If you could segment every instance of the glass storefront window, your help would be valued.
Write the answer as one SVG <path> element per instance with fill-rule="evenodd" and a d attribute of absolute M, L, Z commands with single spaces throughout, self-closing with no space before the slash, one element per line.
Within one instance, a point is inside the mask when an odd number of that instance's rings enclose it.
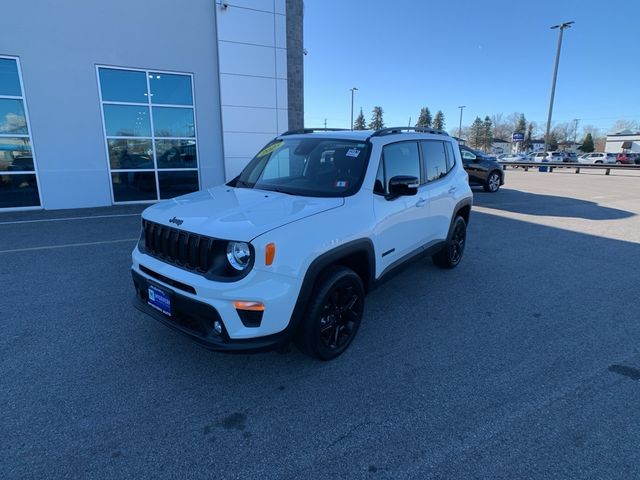
<path fill-rule="evenodd" d="M 0 58 L 0 95 L 11 96 L 22 96 L 18 71 L 17 64 L 14 59 Z"/>
<path fill-rule="evenodd" d="M 189 108 L 159 107 L 153 107 L 154 129 L 155 136 L 160 137 L 195 137 L 195 126 L 193 116 L 193 109 Z"/>
<path fill-rule="evenodd" d="M 0 56 L 0 210 L 9 209 L 36 208 L 41 206 L 40 201 L 37 172 L 30 133 L 28 116 L 20 74 L 20 66 L 18 58 Z"/>
<path fill-rule="evenodd" d="M 36 175 L 32 174 L 24 174 L 0 175 L 0 209 L 6 208 L 29 207 L 36 207 L 40 205 Z"/>
<path fill-rule="evenodd" d="M 149 83 L 152 96 L 151 100 L 153 104 L 189 105 L 193 105 L 193 101 L 191 85 L 191 77 L 186 75 L 180 75 L 151 72 L 149 74 Z"/>
<path fill-rule="evenodd" d="M 145 72 L 114 69 L 100 68 L 100 83 L 102 98 L 103 101 L 123 102 L 132 103 L 148 103 L 148 97 L 146 77 Z"/>
<path fill-rule="evenodd" d="M 149 140 L 123 139 L 109 139 L 107 142 L 109 155 L 110 165 L 112 169 L 154 169 L 152 142 Z"/>
<path fill-rule="evenodd" d="M 198 189 L 198 175 L 196 171 L 171 171 L 169 172 L 160 172 L 158 175 L 159 179 L 160 197 L 162 199 L 167 199 L 192 192 Z"/>
<path fill-rule="evenodd" d="M 195 117 L 191 75 L 139 70 L 130 70 L 102 67 L 97 68 L 101 91 L 103 118 L 106 136 L 106 143 L 114 203 L 127 202 L 153 201 L 169 198 L 194 191 L 199 188 Z"/>
<path fill-rule="evenodd" d="M 0 98 L 0 134 L 28 134 L 28 130 L 25 112 L 22 100 L 16 99 Z"/>
<path fill-rule="evenodd" d="M 144 106 L 122 105 L 104 104 L 104 113 L 105 125 L 107 136 L 120 136 L 151 137 L 148 107 Z"/>
<path fill-rule="evenodd" d="M 196 142 L 193 140 L 156 140 L 155 147 L 158 168 L 197 168 L 197 163 Z"/>

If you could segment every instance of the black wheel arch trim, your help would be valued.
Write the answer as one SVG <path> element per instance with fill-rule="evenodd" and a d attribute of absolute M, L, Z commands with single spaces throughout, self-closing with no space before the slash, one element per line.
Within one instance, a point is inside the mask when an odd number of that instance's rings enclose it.
<path fill-rule="evenodd" d="M 291 336 L 296 332 L 304 314 L 315 285 L 324 270 L 328 267 L 332 265 L 340 264 L 340 261 L 354 254 L 366 254 L 368 261 L 368 271 L 367 278 L 362 278 L 365 289 L 365 293 L 370 290 L 374 284 L 375 274 L 375 253 L 373 242 L 367 238 L 351 241 L 337 247 L 322 254 L 313 260 L 307 269 L 291 317 L 289 324 L 286 329 Z"/>

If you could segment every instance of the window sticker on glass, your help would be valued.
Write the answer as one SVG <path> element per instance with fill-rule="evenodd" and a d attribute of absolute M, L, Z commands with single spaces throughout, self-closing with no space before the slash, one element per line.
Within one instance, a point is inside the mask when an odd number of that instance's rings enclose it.
<path fill-rule="evenodd" d="M 359 150 L 355 148 L 351 148 L 346 152 L 346 156 L 351 157 L 358 157 L 359 153 L 360 155 L 360 150 Z"/>
<path fill-rule="evenodd" d="M 282 140 L 269 145 L 262 150 L 257 154 L 257 157 L 262 157 L 272 153 L 283 144 Z"/>
<path fill-rule="evenodd" d="M 349 182 L 344 180 L 340 180 L 335 182 L 335 187 L 338 188 L 347 188 L 349 184 Z"/>

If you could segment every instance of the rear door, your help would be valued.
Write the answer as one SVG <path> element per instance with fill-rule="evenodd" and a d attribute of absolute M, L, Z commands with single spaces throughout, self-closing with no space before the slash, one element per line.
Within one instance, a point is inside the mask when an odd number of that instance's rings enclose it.
<path fill-rule="evenodd" d="M 428 245 L 434 242 L 446 239 L 455 206 L 455 195 L 457 187 L 454 182 L 453 175 L 449 174 L 455 164 L 455 156 L 451 142 L 439 140 L 424 140 L 420 142 L 426 183 L 425 189 L 429 198 L 429 207 L 423 222 L 425 233 L 424 244 Z"/>

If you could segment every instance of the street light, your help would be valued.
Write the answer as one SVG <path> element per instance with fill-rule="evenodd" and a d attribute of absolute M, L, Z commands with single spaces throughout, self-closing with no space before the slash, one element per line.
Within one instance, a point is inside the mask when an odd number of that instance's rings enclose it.
<path fill-rule="evenodd" d="M 351 124 L 350 129 L 353 130 L 353 117 L 354 97 L 354 92 L 358 90 L 358 88 L 354 87 L 350 89 L 351 93 Z"/>
<path fill-rule="evenodd" d="M 553 75 L 547 122 L 544 147 L 544 158 L 546 159 L 552 114 L 554 99 L 557 74 L 562 42 L 563 34 L 564 29 L 569 28 L 576 22 L 571 21 L 570 22 L 566 22 L 549 27 L 552 29 L 559 29 L 559 34 Z"/>
<path fill-rule="evenodd" d="M 458 138 L 460 141 L 461 137 L 461 131 L 462 121 L 463 109 L 467 107 L 465 106 L 461 106 L 457 107 L 460 109 L 460 118 L 459 127 Z"/>

